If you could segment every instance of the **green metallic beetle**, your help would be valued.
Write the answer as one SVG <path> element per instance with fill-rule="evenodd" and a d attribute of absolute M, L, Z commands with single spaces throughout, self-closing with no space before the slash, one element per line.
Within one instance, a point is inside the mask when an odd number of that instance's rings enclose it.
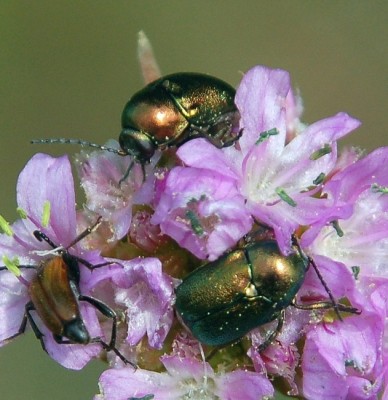
<path fill-rule="evenodd" d="M 294 298 L 304 281 L 306 272 L 312 260 L 301 252 L 300 248 L 296 245 L 296 251 L 288 256 L 282 256 L 275 240 L 267 240 L 248 244 L 243 248 L 235 250 L 195 270 L 185 278 L 176 290 L 176 311 L 179 319 L 198 341 L 204 344 L 212 346 L 223 346 L 238 341 L 251 330 L 276 319 L 280 320 L 277 328 L 268 338 L 264 347 L 272 341 L 280 330 L 282 323 L 282 311 L 291 304 L 303 309 L 334 308 L 340 318 L 339 311 L 358 313 L 357 309 L 336 303 L 314 263 L 317 273 L 330 297 L 330 301 L 324 301 L 308 305 L 297 305 L 293 303 Z"/>
<path fill-rule="evenodd" d="M 192 138 L 203 137 L 219 148 L 230 146 L 239 138 L 241 133 L 238 128 L 239 114 L 234 103 L 235 89 L 224 81 L 208 75 L 197 73 L 175 73 L 161 78 L 149 84 L 133 95 L 124 108 L 122 115 L 122 130 L 119 136 L 120 150 L 110 148 L 78 139 L 44 139 L 32 140 L 31 143 L 55 143 L 84 145 L 98 148 L 124 156 L 129 155 L 133 156 L 134 161 L 143 165 L 149 162 L 157 149 L 163 150 L 171 146 L 179 146 Z"/>

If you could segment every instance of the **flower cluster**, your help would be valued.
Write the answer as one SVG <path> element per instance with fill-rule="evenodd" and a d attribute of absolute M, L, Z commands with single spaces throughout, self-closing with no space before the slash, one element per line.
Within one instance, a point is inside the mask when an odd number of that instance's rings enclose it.
<path fill-rule="evenodd" d="M 51 257 L 62 255 L 64 248 L 79 261 L 79 272 L 80 313 L 90 335 L 108 342 L 111 334 L 111 321 L 90 303 L 82 301 L 86 295 L 103 301 L 117 313 L 116 352 L 107 352 L 109 367 L 101 376 L 98 400 L 151 399 L 252 399 L 271 398 L 274 394 L 273 378 L 283 378 L 290 394 L 310 399 L 376 399 L 382 395 L 388 397 L 388 334 L 386 328 L 388 302 L 388 148 L 381 148 L 365 156 L 355 149 L 348 149 L 338 156 L 337 141 L 359 127 L 359 121 L 342 112 L 307 126 L 300 122 L 300 99 L 294 95 L 288 72 L 259 66 L 247 71 L 238 87 L 235 101 L 240 115 L 241 137 L 232 147 L 218 149 L 204 138 L 190 140 L 176 150 L 176 164 L 159 166 L 157 155 L 147 167 L 145 181 L 140 165 L 132 167 L 128 178 L 121 181 L 132 159 L 101 151 L 79 155 L 76 164 L 87 201 L 83 209 L 76 209 L 74 182 L 68 157 L 55 158 L 41 154 L 34 155 L 20 174 L 17 186 L 17 201 L 23 217 L 11 226 L 1 221 L 4 232 L 0 237 L 0 346 L 24 331 L 22 322 L 25 315 L 41 338 L 44 348 L 52 358 L 67 368 L 80 369 L 90 360 L 106 353 L 98 341 L 82 344 L 59 343 L 31 306 L 36 290 L 34 280 Z M 212 348 L 202 345 L 182 325 L 174 313 L 175 291 L 187 274 L 202 263 L 217 262 L 222 255 L 242 246 L 240 239 L 263 226 L 278 243 L 280 258 L 295 253 L 291 238 L 297 237 L 304 254 L 314 261 L 322 278 L 310 267 L 297 294 L 297 304 L 326 304 L 327 308 L 305 309 L 286 307 L 283 329 L 264 349 L 265 332 L 275 328 L 258 326 L 236 343 L 221 349 L 206 359 Z M 73 246 L 74 237 L 99 217 L 104 220 L 98 229 Z M 333 312 L 334 298 L 358 313 Z M 37 229 L 60 247 L 53 249 L 33 234 Z M 214 282 L 214 295 L 223 290 L 224 282 Z M 123 358 L 138 366 L 124 365 Z"/>

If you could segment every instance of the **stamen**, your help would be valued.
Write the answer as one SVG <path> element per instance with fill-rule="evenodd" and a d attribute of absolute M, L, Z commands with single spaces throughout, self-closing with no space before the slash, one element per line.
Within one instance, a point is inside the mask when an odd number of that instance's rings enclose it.
<path fill-rule="evenodd" d="M 313 179 L 313 184 L 317 186 L 321 184 L 322 184 L 326 177 L 326 176 L 323 172 L 318 175 L 318 176 L 314 181 Z"/>
<path fill-rule="evenodd" d="M 12 260 L 10 259 L 5 255 L 2 258 L 2 260 L 6 268 L 14 275 L 18 278 L 21 276 L 21 272 L 19 268 L 18 269 L 19 263 L 19 261 L 17 257 L 14 257 Z"/>
<path fill-rule="evenodd" d="M 280 198 L 288 204 L 293 207 L 296 207 L 297 205 L 297 203 L 286 193 L 284 189 L 279 187 L 280 188 L 276 188 L 275 192 L 277 193 Z"/>
<path fill-rule="evenodd" d="M 46 200 L 43 205 L 43 211 L 41 223 L 42 223 L 42 227 L 47 227 L 49 224 L 51 213 L 51 203 L 47 200 Z"/>
<path fill-rule="evenodd" d="M 18 214 L 21 219 L 27 219 L 28 215 L 27 211 L 20 207 L 16 207 L 18 208 L 16 210 Z"/>
<path fill-rule="evenodd" d="M 331 146 L 329 144 L 325 144 L 322 148 L 318 150 L 311 154 L 310 159 L 310 160 L 314 161 L 324 156 L 325 155 L 330 154 L 332 150 Z"/>
<path fill-rule="evenodd" d="M 13 236 L 13 231 L 8 222 L 8 221 L 4 220 L 6 219 L 0 215 L 0 229 L 8 236 Z"/>
<path fill-rule="evenodd" d="M 339 237 L 343 237 L 344 235 L 344 233 L 341 228 L 339 224 L 338 220 L 334 220 L 336 221 L 331 221 L 330 224 L 332 225 L 336 232 Z"/>
<path fill-rule="evenodd" d="M 201 236 L 204 234 L 204 230 L 199 220 L 197 215 L 191 210 L 187 210 L 185 214 L 186 218 L 190 221 L 191 227 L 193 231 L 197 236 Z"/>
<path fill-rule="evenodd" d="M 355 279 L 356 280 L 357 280 L 361 269 L 360 266 L 352 266 L 351 268 L 353 275 Z"/>
<path fill-rule="evenodd" d="M 371 185 L 371 188 L 372 192 L 377 193 L 387 194 L 388 192 L 388 187 L 381 186 L 376 183 L 375 183 Z"/>
<path fill-rule="evenodd" d="M 257 145 L 268 139 L 271 136 L 278 135 L 279 133 L 278 129 L 277 128 L 273 128 L 271 129 L 260 133 L 259 138 L 255 143 Z"/>

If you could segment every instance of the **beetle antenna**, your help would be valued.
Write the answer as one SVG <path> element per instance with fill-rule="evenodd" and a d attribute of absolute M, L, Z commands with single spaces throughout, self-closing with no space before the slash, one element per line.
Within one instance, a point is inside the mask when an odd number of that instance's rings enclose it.
<path fill-rule="evenodd" d="M 66 248 L 66 250 L 67 250 L 83 239 L 90 234 L 96 230 L 100 225 L 102 221 L 102 217 L 100 216 L 99 216 L 96 221 L 95 223 L 90 226 L 89 226 L 76 237 Z"/>
<path fill-rule="evenodd" d="M 54 249 L 58 248 L 58 246 L 54 243 L 52 241 L 47 235 L 42 232 L 38 230 L 35 230 L 33 233 L 33 234 L 37 240 L 41 242 L 44 241 L 47 243 Z"/>
<path fill-rule="evenodd" d="M 102 217 L 100 216 L 99 216 L 94 224 L 93 224 L 89 226 L 83 231 L 66 247 L 61 247 L 63 246 L 58 247 L 46 234 L 41 231 L 37 230 L 34 231 L 33 234 L 37 240 L 41 241 L 40 242 L 44 241 L 48 243 L 54 250 L 66 251 L 80 241 L 97 229 L 100 225 L 102 221 Z"/>
<path fill-rule="evenodd" d="M 56 138 L 50 138 L 46 139 L 34 139 L 29 142 L 32 144 L 67 144 L 85 146 L 101 149 L 100 150 L 106 151 L 122 156 L 128 155 L 129 154 L 121 150 L 116 149 L 97 144 L 87 141 L 78 139 Z"/>
<path fill-rule="evenodd" d="M 332 306 L 340 321 L 343 321 L 339 311 L 341 307 L 341 306 L 335 299 L 331 291 L 323 277 L 317 265 L 313 259 L 313 258 L 305 254 L 301 248 L 300 244 L 295 235 L 292 235 L 292 242 L 293 244 L 297 249 L 300 255 L 308 261 L 309 263 L 314 269 L 320 281 L 328 295 L 332 304 Z M 356 309 L 351 309 L 354 310 Z"/>

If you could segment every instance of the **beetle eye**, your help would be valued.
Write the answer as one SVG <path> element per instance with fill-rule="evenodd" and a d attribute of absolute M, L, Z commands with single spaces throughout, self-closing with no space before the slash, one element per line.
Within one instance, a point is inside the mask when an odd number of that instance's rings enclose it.
<path fill-rule="evenodd" d="M 120 134 L 119 139 L 119 143 L 122 149 L 128 154 L 132 155 L 136 160 L 142 164 L 149 162 L 155 152 L 156 146 L 152 140 L 149 135 L 144 132 L 129 128 L 124 128 Z"/>

